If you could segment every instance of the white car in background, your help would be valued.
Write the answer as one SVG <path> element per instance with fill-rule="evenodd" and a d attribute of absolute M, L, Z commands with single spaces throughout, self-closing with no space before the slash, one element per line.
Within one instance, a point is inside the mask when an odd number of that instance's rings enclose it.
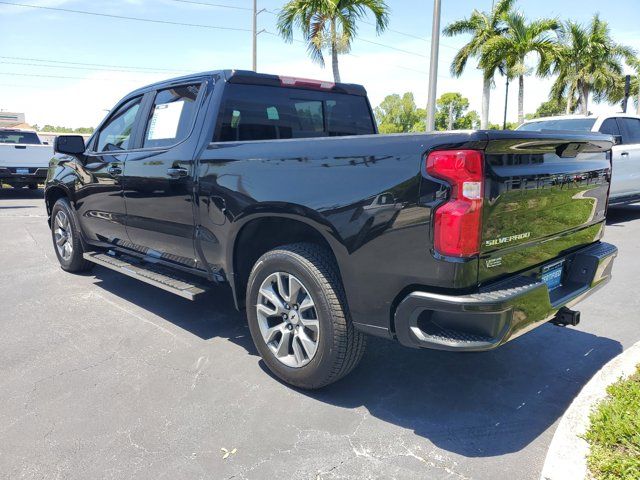
<path fill-rule="evenodd" d="M 620 113 L 596 116 L 584 116 L 578 115 L 551 117 L 533 119 L 522 124 L 517 130 L 532 131 L 577 131 L 582 132 L 589 131 L 612 135 L 616 138 L 616 144 L 612 149 L 612 177 L 610 199 L 610 205 L 633 203 L 640 201 L 640 116 Z"/>
<path fill-rule="evenodd" d="M 39 183 L 45 183 L 49 162 L 53 155 L 53 147 L 40 139 L 36 132 L 28 130 L 0 128 L 0 182 L 18 188 L 26 186 L 32 189 L 37 189 Z"/>

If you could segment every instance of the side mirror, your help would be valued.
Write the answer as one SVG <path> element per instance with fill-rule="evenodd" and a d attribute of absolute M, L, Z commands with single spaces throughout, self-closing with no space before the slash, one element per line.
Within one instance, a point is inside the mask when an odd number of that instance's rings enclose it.
<path fill-rule="evenodd" d="M 622 136 L 620 135 L 614 135 L 614 145 L 618 145 L 622 144 Z"/>
<path fill-rule="evenodd" d="M 54 152 L 71 155 L 79 155 L 84 153 L 86 149 L 83 136 L 78 135 L 64 135 L 56 137 L 54 144 Z"/>

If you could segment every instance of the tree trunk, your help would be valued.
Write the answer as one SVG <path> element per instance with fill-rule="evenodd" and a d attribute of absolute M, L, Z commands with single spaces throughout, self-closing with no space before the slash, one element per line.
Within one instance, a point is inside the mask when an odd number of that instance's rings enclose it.
<path fill-rule="evenodd" d="M 567 98 L 566 115 L 570 115 L 572 113 L 573 105 L 574 90 L 570 87 L 568 91 Z"/>
<path fill-rule="evenodd" d="M 481 115 L 481 123 L 480 128 L 483 130 L 488 129 L 489 125 L 489 108 L 490 104 L 491 84 L 491 79 L 485 79 L 483 87 L 482 110 Z"/>
<path fill-rule="evenodd" d="M 588 109 L 588 105 L 590 89 L 588 84 L 583 84 L 582 87 L 581 91 L 582 101 L 582 112 L 584 115 L 588 115 L 589 111 Z"/>
<path fill-rule="evenodd" d="M 518 108 L 518 124 L 520 125 L 524 123 L 524 75 L 519 75 L 519 85 Z"/>
<path fill-rule="evenodd" d="M 335 83 L 340 83 L 341 79 L 339 69 L 339 64 L 337 46 L 337 36 L 336 25 L 335 20 L 331 20 L 331 46 L 332 64 L 334 79 Z"/>
<path fill-rule="evenodd" d="M 637 114 L 640 115 L 640 74 L 639 74 L 637 79 L 638 83 L 638 90 L 637 107 Z"/>

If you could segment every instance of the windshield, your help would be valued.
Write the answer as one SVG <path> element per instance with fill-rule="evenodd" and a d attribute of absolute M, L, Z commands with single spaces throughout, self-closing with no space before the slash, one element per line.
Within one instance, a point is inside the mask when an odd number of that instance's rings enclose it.
<path fill-rule="evenodd" d="M 9 131 L 0 131 L 0 143 L 23 144 L 31 144 L 38 145 L 41 143 L 38 137 L 35 133 L 31 132 Z"/>
<path fill-rule="evenodd" d="M 575 119 L 565 119 L 549 120 L 533 121 L 522 125 L 516 130 L 523 131 L 540 131 L 545 130 L 590 132 L 595 124 L 596 118 L 577 118 Z"/>

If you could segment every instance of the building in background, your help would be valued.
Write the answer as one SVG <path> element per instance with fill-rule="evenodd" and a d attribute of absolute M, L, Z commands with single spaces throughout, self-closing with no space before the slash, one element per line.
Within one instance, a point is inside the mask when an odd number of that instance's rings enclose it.
<path fill-rule="evenodd" d="M 9 128 L 14 128 L 31 129 L 32 127 L 25 122 L 25 114 L 23 113 L 0 111 L 0 127 Z"/>

